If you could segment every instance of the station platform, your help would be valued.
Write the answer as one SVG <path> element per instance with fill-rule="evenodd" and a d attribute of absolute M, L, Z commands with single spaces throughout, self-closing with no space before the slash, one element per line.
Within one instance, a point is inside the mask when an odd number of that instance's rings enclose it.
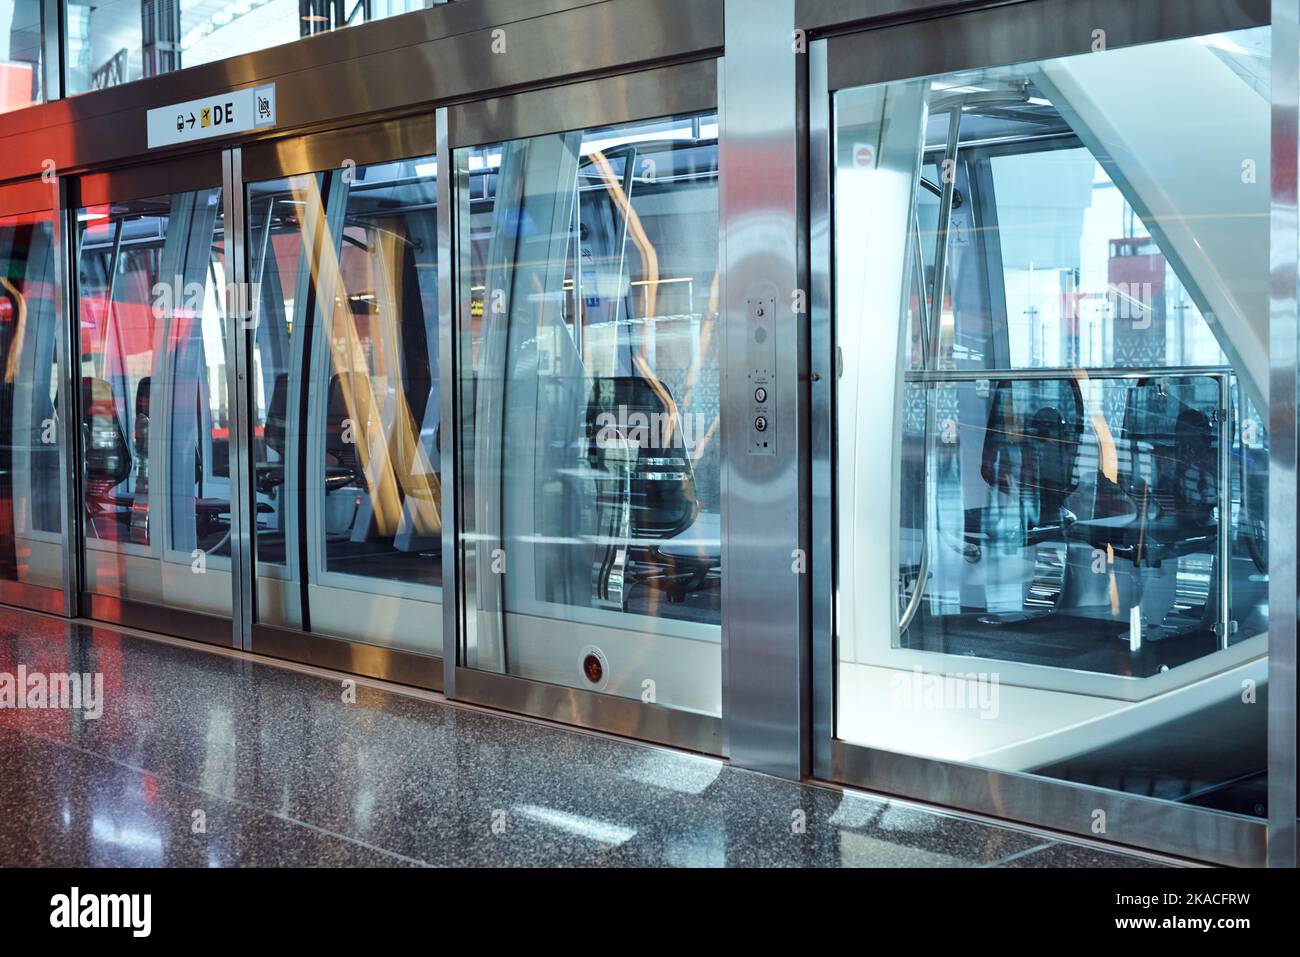
<path fill-rule="evenodd" d="M 0 707 L 0 867 L 19 866 L 577 866 L 798 867 L 876 866 L 1068 867 L 1159 866 L 1163 861 L 839 788 L 787 781 L 731 767 L 727 762 L 444 702 L 437 695 L 260 658 L 0 608 L 0 672 L 11 676 L 69 674 L 103 674 L 102 711 Z"/>

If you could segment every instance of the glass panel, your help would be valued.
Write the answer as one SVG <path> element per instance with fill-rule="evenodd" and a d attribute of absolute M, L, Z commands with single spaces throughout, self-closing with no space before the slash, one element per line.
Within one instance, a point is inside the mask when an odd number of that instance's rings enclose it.
<path fill-rule="evenodd" d="M 43 0 L 0 0 L 0 113 L 37 103 L 43 99 L 42 82 Z"/>
<path fill-rule="evenodd" d="M 1261 411 L 1267 375 L 1269 113 L 1266 28 L 845 91 L 836 95 L 836 256 L 838 335 L 849 360 L 838 384 L 839 446 L 838 736 L 852 743 L 1126 790 L 1253 815 L 1264 813 L 1267 646 L 1267 433 Z M 896 409 L 893 434 L 877 427 L 881 407 Z"/>
<path fill-rule="evenodd" d="M 448 0 L 211 0 L 67 0 L 67 55 L 69 94 L 112 86 L 271 47 L 305 37 L 442 4 Z"/>
<path fill-rule="evenodd" d="M 717 121 L 715 115 L 697 115 L 458 150 L 456 160 L 462 211 L 469 210 L 460 250 L 462 293 L 459 372 L 462 444 L 463 544 L 467 557 L 467 626 L 463 662 L 471 666 L 713 714 L 720 713 L 720 528 Z"/>
<path fill-rule="evenodd" d="M 0 598 L 6 594 L 5 583 L 62 588 L 63 544 L 59 441 L 61 433 L 56 411 L 59 378 L 57 360 L 58 317 L 54 283 L 55 256 L 51 213 L 45 212 L 0 218 L 0 403 Z"/>
<path fill-rule="evenodd" d="M 902 648 L 1146 678 L 1219 650 L 1221 632 L 1231 643 L 1265 630 L 1266 582 L 1249 575 L 1234 583 L 1241 619 L 1225 626 L 1218 593 L 1220 492 L 1228 488 L 1231 458 L 1219 455 L 1227 436 L 1228 375 L 1212 371 L 1197 375 L 1140 377 L 1004 378 L 959 382 L 911 381 L 906 384 L 903 460 L 914 482 L 903 481 L 901 571 L 907 600 L 925 568 L 924 598 L 899 641 Z M 938 423 L 927 443 L 926 402 Z"/>
<path fill-rule="evenodd" d="M 422 158 L 250 184 L 248 191 L 250 264 L 259 306 L 253 350 L 259 618 L 264 623 L 434 654 L 441 652 L 441 430 L 438 374 L 436 160 Z"/>
<path fill-rule="evenodd" d="M 172 195 L 84 208 L 78 211 L 80 348 L 85 526 L 85 590 L 96 594 L 228 615 L 231 598 L 229 565 L 231 522 L 229 451 L 230 406 L 227 385 L 221 189 L 216 187 Z"/>

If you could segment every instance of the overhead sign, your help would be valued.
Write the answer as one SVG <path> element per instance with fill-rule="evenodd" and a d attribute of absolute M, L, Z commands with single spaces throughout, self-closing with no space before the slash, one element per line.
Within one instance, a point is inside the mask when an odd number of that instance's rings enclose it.
<path fill-rule="evenodd" d="M 148 110 L 147 115 L 147 141 L 150 149 L 187 143 L 209 138 L 234 134 L 276 125 L 275 84 L 244 89 Z"/>

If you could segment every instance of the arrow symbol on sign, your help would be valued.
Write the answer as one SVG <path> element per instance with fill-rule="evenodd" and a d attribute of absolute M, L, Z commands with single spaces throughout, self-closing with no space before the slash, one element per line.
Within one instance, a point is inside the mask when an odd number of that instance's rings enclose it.
<path fill-rule="evenodd" d="M 188 118 L 188 125 L 192 128 L 196 122 L 194 114 L 191 112 Z"/>

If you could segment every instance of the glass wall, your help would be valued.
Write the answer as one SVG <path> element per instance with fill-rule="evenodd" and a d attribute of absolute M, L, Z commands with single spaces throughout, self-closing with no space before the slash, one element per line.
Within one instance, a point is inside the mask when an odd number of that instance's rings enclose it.
<path fill-rule="evenodd" d="M 258 619 L 265 624 L 434 654 L 441 654 L 441 425 L 438 350 L 436 159 L 429 157 L 288 177 L 248 185 L 249 262 L 257 309 L 252 353 Z"/>
<path fill-rule="evenodd" d="M 0 0 L 0 113 L 37 103 L 43 99 L 42 54 L 43 0 Z"/>
<path fill-rule="evenodd" d="M 230 554 L 231 533 L 230 402 L 227 385 L 227 348 L 221 187 L 212 187 L 157 197 L 89 206 L 78 210 L 78 254 L 84 550 L 84 590 L 90 594 L 229 616 L 231 607 Z"/>
<path fill-rule="evenodd" d="M 296 39 L 441 4 L 451 0 L 94 0 L 67 0 L 67 87 L 69 95 L 104 88 L 287 43 Z"/>
<path fill-rule="evenodd" d="M 847 364 L 839 384 L 838 736 L 854 744 L 1113 788 L 1251 815 L 1264 814 L 1268 606 L 1266 421 L 1269 221 L 1268 29 L 1253 30 L 848 90 L 834 97 L 837 336 L 862 365 Z M 892 410 L 893 429 L 877 429 L 882 409 Z"/>
<path fill-rule="evenodd" d="M 60 428 L 56 411 L 59 376 L 57 362 L 58 313 L 54 279 L 55 255 L 51 212 L 0 217 L 0 599 L 22 603 L 22 597 L 9 584 L 62 588 L 63 543 L 60 471 Z"/>
<path fill-rule="evenodd" d="M 455 151 L 462 212 L 469 215 L 461 240 L 462 303 L 458 382 L 462 423 L 462 546 L 466 551 L 466 665 L 711 714 L 720 714 L 721 547 L 718 184 L 716 116 L 709 114 L 543 136 Z"/>

